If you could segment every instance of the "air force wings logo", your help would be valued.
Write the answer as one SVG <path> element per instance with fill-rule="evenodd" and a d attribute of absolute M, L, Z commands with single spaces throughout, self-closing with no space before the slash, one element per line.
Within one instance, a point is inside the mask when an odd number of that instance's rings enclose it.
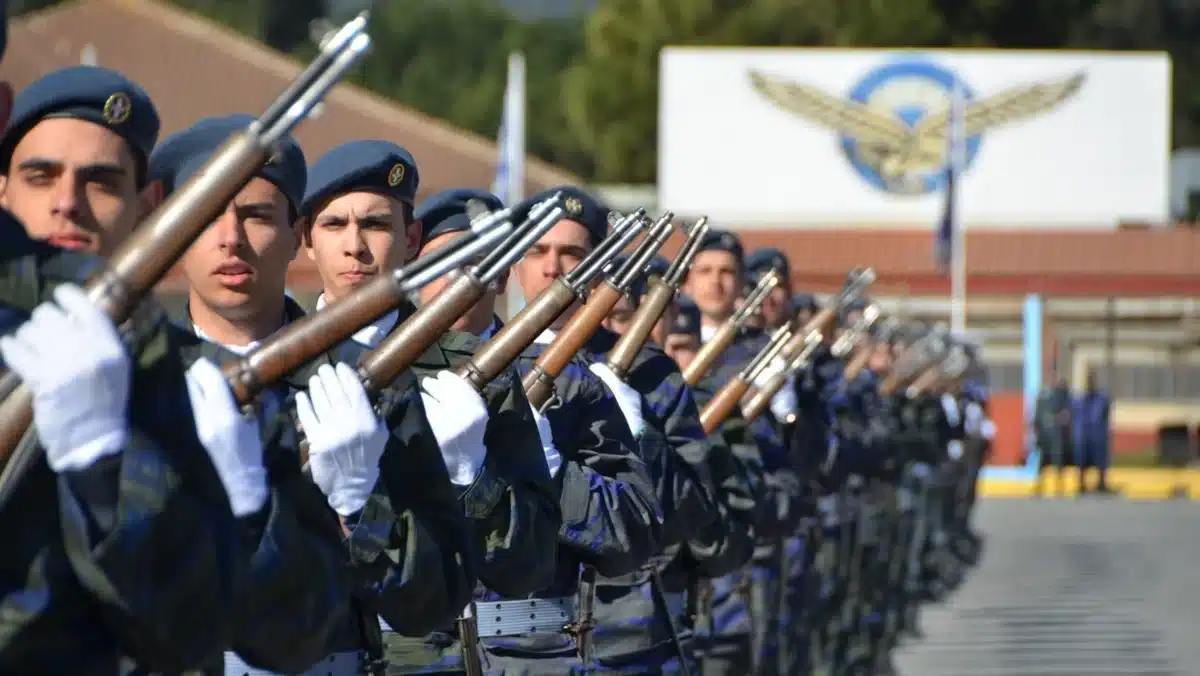
<path fill-rule="evenodd" d="M 844 154 L 859 174 L 878 189 L 899 195 L 920 195 L 939 189 L 943 181 L 949 146 L 947 138 L 952 95 L 957 85 L 965 103 L 966 169 L 978 153 L 984 132 L 1050 111 L 1075 95 L 1085 82 L 1084 73 L 1017 86 L 979 98 L 949 70 L 929 61 L 908 59 L 887 64 L 867 74 L 843 99 L 814 86 L 752 70 L 749 75 L 753 89 L 778 107 L 839 135 Z"/>

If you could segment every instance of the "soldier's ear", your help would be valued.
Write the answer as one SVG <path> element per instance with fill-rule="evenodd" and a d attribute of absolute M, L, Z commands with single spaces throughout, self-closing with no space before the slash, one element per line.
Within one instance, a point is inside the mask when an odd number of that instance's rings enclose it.
<path fill-rule="evenodd" d="M 161 204 L 165 198 L 165 188 L 161 180 L 152 180 L 138 193 L 138 201 L 139 215 L 140 219 L 145 218 Z"/>
<path fill-rule="evenodd" d="M 420 252 L 424 226 L 422 220 L 413 220 L 405 227 L 405 242 L 406 250 L 405 264 L 410 263 L 417 258 Z"/>

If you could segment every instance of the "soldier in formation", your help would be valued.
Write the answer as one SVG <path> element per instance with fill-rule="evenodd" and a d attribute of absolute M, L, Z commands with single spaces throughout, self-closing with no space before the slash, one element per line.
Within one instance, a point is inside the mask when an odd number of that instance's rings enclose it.
<path fill-rule="evenodd" d="M 286 134 L 237 185 L 209 187 L 206 227 L 161 257 L 180 256 L 188 302 L 172 317 L 127 280 L 130 242 L 162 243 L 138 228 L 205 179 L 224 142 L 257 124 L 250 114 L 205 119 L 163 140 L 151 96 L 120 73 L 90 65 L 53 72 L 6 100 L 0 151 L 0 335 L 5 404 L 0 410 L 0 507 L 9 548 L 2 558 L 0 672 L 7 674 L 739 674 L 880 674 L 900 640 L 921 635 L 916 608 L 953 590 L 982 552 L 982 539 L 970 527 L 975 482 L 993 436 L 978 349 L 945 330 L 891 321 L 864 294 L 861 270 L 823 308 L 811 294 L 794 294 L 788 258 L 775 248 L 746 253 L 736 234 L 694 223 L 675 257 L 656 255 L 673 228 L 671 215 L 617 214 L 581 187 L 560 186 L 510 206 L 485 191 L 463 186 L 419 199 L 418 158 L 389 140 L 354 139 L 313 160 Z M 303 307 L 284 291 L 289 264 L 298 254 L 311 259 L 323 288 L 313 307 Z M 529 310 L 503 323 L 492 310 L 511 273 Z M 98 287 L 135 306 L 115 320 Z"/>

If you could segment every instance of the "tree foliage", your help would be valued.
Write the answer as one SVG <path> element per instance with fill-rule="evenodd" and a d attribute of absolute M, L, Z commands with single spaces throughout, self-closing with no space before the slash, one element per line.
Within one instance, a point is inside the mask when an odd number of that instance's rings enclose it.
<path fill-rule="evenodd" d="M 527 141 L 531 153 L 596 181 L 652 183 L 656 173 L 658 54 L 665 45 L 748 46 L 932 47 L 963 46 L 1058 49 L 1168 50 L 1173 58 L 1174 143 L 1177 147 L 1200 145 L 1200 24 L 1200 2 L 1193 0 L 1054 0 L 609 0 L 598 0 L 592 13 L 569 19 L 517 20 L 506 8 L 519 0 L 376 0 L 371 29 L 375 50 L 355 77 L 358 82 L 386 96 L 476 133 L 494 138 L 499 124 L 506 76 L 506 56 L 512 50 L 523 50 L 527 64 Z M 310 55 L 309 25 L 327 6 L 324 0 L 173 0 L 174 4 L 205 15 L 299 57 Z M 53 4 L 53 0 L 9 0 L 14 11 L 29 11 Z"/>

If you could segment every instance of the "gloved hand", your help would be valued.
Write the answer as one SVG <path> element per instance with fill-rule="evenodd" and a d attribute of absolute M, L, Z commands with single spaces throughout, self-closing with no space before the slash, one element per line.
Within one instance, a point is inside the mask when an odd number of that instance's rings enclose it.
<path fill-rule="evenodd" d="M 785 421 L 798 412 L 799 405 L 795 387 L 795 374 L 789 374 L 785 383 L 777 393 L 773 395 L 770 404 L 770 409 L 777 421 Z"/>
<path fill-rule="evenodd" d="M 542 446 L 551 478 L 555 478 L 561 467 L 562 463 L 562 459 L 553 442 L 552 430 L 550 422 L 546 417 L 542 415 L 531 404 L 531 408 L 537 427 L 538 433 Z"/>
<path fill-rule="evenodd" d="M 474 482 L 484 463 L 486 452 L 484 437 L 489 416 L 484 400 L 466 381 L 450 371 L 440 371 L 436 378 L 424 377 L 421 382 L 422 396 L 428 421 L 437 441 L 452 482 L 458 486 L 467 486 Z"/>
<path fill-rule="evenodd" d="M 607 365 L 600 363 L 592 363 L 588 368 L 605 383 L 613 394 L 622 413 L 634 437 L 639 437 L 644 427 L 644 421 L 641 411 L 641 397 L 639 393 L 627 384 L 620 380 L 617 376 Z"/>
<path fill-rule="evenodd" d="M 232 511 L 236 517 L 248 516 L 262 509 L 268 497 L 267 472 L 263 464 L 264 453 L 260 438 L 258 422 L 255 418 L 243 416 L 220 369 L 209 360 L 201 358 L 188 369 L 185 378 L 198 437 L 208 454 L 229 499 Z"/>
<path fill-rule="evenodd" d="M 958 426 L 960 419 L 960 413 L 958 403 L 952 395 L 948 394 L 944 394 L 941 398 L 941 403 L 949 424 L 953 426 Z"/>
<path fill-rule="evenodd" d="M 81 287 L 64 283 L 54 291 L 54 300 L 39 305 L 26 323 L 11 336 L 0 339 L 0 353 L 8 367 L 20 376 L 33 395 L 33 418 L 50 467 L 55 472 L 84 469 L 101 458 L 117 454 L 123 449 L 128 437 L 127 412 L 130 394 L 131 360 L 114 323 L 89 300 Z"/>
<path fill-rule="evenodd" d="M 324 363 L 310 379 L 308 391 L 296 394 L 296 413 L 309 444 L 309 466 L 314 481 L 325 495 L 330 506 L 343 517 L 355 514 L 363 508 L 379 477 L 379 462 L 390 435 L 385 423 L 376 416 L 359 377 L 348 365 L 340 363 L 335 367 Z"/>
<path fill-rule="evenodd" d="M 947 451 L 950 458 L 954 460 L 958 460 L 962 458 L 964 453 L 964 447 L 962 441 L 958 440 L 953 440 L 948 443 Z"/>

